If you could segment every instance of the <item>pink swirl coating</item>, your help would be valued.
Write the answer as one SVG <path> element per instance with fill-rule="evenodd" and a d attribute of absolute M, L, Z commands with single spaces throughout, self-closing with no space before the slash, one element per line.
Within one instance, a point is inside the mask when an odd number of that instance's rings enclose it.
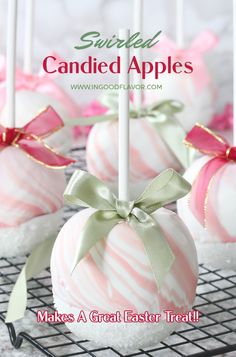
<path fill-rule="evenodd" d="M 181 171 L 181 165 L 153 127 L 148 122 L 146 119 L 134 119 L 130 121 L 130 179 L 131 183 L 135 183 L 141 180 L 145 180 L 152 179 L 164 169 L 171 167 L 177 171 Z M 90 133 L 87 144 L 87 151 L 86 155 L 88 170 L 91 173 L 102 180 L 113 183 L 117 182 L 118 176 L 118 122 L 105 122 L 103 123 L 95 124 Z"/>
<path fill-rule="evenodd" d="M 149 262 L 142 243 L 138 236 L 127 223 L 120 223 L 113 228 L 109 235 L 96 245 L 77 266 L 72 275 L 71 272 L 75 251 L 82 228 L 94 210 L 88 209 L 78 213 L 69 220 L 62 229 L 57 239 L 52 253 L 51 268 L 54 298 L 62 303 L 61 306 L 66 306 L 70 309 L 83 309 L 88 312 L 95 309 L 102 313 L 125 310 L 130 309 L 138 313 L 146 311 L 157 313 L 169 308 L 177 313 L 183 313 L 190 309 L 194 301 L 198 274 L 198 268 L 195 247 L 188 231 L 176 214 L 165 209 L 161 209 L 153 215 L 160 225 L 176 257 L 175 261 L 165 279 L 162 286 L 158 291 Z"/>
<path fill-rule="evenodd" d="M 205 229 L 199 222 L 192 212 L 189 206 L 189 195 L 178 201 L 178 212 L 180 216 L 186 224 L 192 234 L 194 239 L 198 242 L 208 243 L 212 242 L 221 243 L 236 243 L 236 223 L 235 219 L 236 203 L 236 192 L 234 180 L 236 172 L 236 164 L 229 161 L 220 169 L 212 177 L 210 182 L 205 200 Z M 195 161 L 185 174 L 185 178 L 191 183 L 193 183 L 204 165 L 213 158 L 204 155 L 203 157 Z"/>
<path fill-rule="evenodd" d="M 52 213 L 58 211 L 63 205 L 63 194 L 66 184 L 65 178 L 63 170 L 56 170 L 48 168 L 34 161 L 30 158 L 21 150 L 13 147 L 8 147 L 0 152 L 0 165 L 1 169 L 0 190 L 0 228 L 14 227 L 29 220 L 29 219 L 46 214 Z"/>

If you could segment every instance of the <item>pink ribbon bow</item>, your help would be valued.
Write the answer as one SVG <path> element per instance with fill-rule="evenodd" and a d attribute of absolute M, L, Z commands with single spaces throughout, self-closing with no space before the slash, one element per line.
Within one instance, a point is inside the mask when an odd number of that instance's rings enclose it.
<path fill-rule="evenodd" d="M 44 142 L 43 139 L 51 135 L 64 126 L 64 124 L 59 115 L 55 112 L 53 108 L 49 106 L 22 128 L 6 128 L 0 125 L 0 150 L 3 150 L 8 147 L 12 146 L 23 150 L 26 154 L 39 163 L 45 166 L 53 168 L 63 168 L 75 162 L 74 160 L 63 156 L 57 153 Z"/>
<path fill-rule="evenodd" d="M 236 162 L 236 147 L 230 147 L 229 143 L 222 137 L 214 133 L 200 124 L 196 124 L 186 137 L 185 144 L 211 157 L 212 157 L 201 169 L 197 177 L 192 186 L 189 204 L 192 211 L 200 223 L 204 226 L 206 226 L 207 197 L 214 175 L 225 165 L 229 162 Z"/>
<path fill-rule="evenodd" d="M 193 68 L 192 77 L 197 91 L 199 92 L 210 82 L 210 77 L 206 66 L 203 60 L 203 55 L 207 52 L 214 48 L 219 41 L 217 36 L 213 32 L 206 30 L 197 36 L 193 41 L 191 45 L 188 49 L 179 48 L 175 43 L 165 36 L 163 36 L 158 44 L 154 47 L 155 51 L 162 55 L 162 57 L 166 57 L 171 56 L 173 60 L 183 62 L 192 62 Z"/>

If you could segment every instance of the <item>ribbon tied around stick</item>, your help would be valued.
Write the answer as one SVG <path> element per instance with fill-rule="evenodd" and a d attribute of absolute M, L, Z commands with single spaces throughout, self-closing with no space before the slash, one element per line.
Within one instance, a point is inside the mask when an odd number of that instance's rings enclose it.
<path fill-rule="evenodd" d="M 202 226 L 206 227 L 207 223 L 206 217 L 208 198 L 209 191 L 216 173 L 228 163 L 232 162 L 236 163 L 236 147 L 230 147 L 229 143 L 222 137 L 216 134 L 209 129 L 200 124 L 196 124 L 186 137 L 184 141 L 185 145 L 195 149 L 202 153 L 212 157 L 201 169 L 197 177 L 192 186 L 189 204 L 192 211 Z"/>
<path fill-rule="evenodd" d="M 173 100 L 165 100 L 145 107 L 138 111 L 134 108 L 132 101 L 130 103 L 130 119 L 140 119 L 144 118 L 148 120 L 149 124 L 157 130 L 162 139 L 184 168 L 188 167 L 190 163 L 190 155 L 182 143 L 186 135 L 186 132 L 175 117 L 175 114 L 183 111 L 184 106 L 181 102 Z M 108 121 L 114 121 L 118 119 L 118 93 L 108 93 L 110 95 L 102 96 L 100 100 L 101 104 L 108 110 L 104 115 L 100 115 L 88 117 L 83 117 L 76 119 L 66 121 L 66 125 L 76 125 L 85 126 Z"/>
<path fill-rule="evenodd" d="M 31 158 L 44 166 L 52 168 L 63 168 L 75 162 L 74 160 L 65 157 L 57 153 L 42 140 L 62 128 L 64 124 L 59 115 L 55 112 L 53 108 L 49 106 L 22 128 L 6 128 L 0 125 L 0 150 L 2 150 L 9 146 L 12 146 L 20 149 Z"/>
<path fill-rule="evenodd" d="M 79 170 L 74 173 L 65 191 L 64 196 L 67 203 L 83 207 L 90 207 L 96 209 L 96 212 L 91 215 L 85 224 L 79 237 L 72 272 L 90 250 L 98 242 L 109 234 L 113 227 L 122 222 L 127 222 L 136 232 L 144 245 L 158 288 L 161 287 L 165 276 L 169 271 L 175 259 L 174 255 L 165 237 L 159 224 L 152 216 L 156 210 L 186 195 L 190 190 L 190 185 L 185 179 L 172 169 L 168 169 L 163 172 L 152 181 L 138 198 L 134 201 L 128 202 L 118 200 L 111 190 L 101 181 L 94 176 L 86 172 Z"/>

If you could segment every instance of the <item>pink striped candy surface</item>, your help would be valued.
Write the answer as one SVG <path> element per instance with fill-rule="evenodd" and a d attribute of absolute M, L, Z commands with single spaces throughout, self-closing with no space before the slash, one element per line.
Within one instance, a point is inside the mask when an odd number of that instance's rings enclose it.
<path fill-rule="evenodd" d="M 54 169 L 48 168 L 34 161 L 30 158 L 21 150 L 13 147 L 8 147 L 0 152 L 0 168 L 1 173 L 0 180 L 0 228 L 16 227 L 21 224 L 35 217 L 44 215 L 56 212 L 63 207 L 63 194 L 66 184 L 64 173 L 62 169 Z"/>
<path fill-rule="evenodd" d="M 154 128 L 150 125 L 146 119 L 131 119 L 130 124 L 130 185 L 154 178 L 164 169 L 171 167 L 177 171 L 181 171 L 181 165 Z M 88 137 L 86 158 L 89 172 L 104 181 L 110 183 L 116 183 L 118 178 L 118 121 L 95 124 Z"/>
<path fill-rule="evenodd" d="M 169 244 L 175 256 L 175 260 L 170 270 L 165 277 L 163 285 L 158 289 L 146 254 L 142 243 L 138 236 L 130 227 L 127 222 L 120 223 L 113 228 L 109 235 L 93 247 L 71 274 L 76 247 L 79 242 L 81 230 L 89 217 L 94 211 L 93 209 L 85 209 L 72 217 L 61 230 L 54 246 L 51 261 L 51 268 L 54 299 L 59 313 L 64 313 L 70 311 L 79 312 L 82 308 L 87 315 L 91 310 L 96 310 L 101 313 L 122 312 L 127 309 L 140 313 L 147 311 L 151 313 L 161 313 L 168 308 L 176 313 L 183 313 L 191 309 L 195 296 L 198 274 L 198 266 L 195 247 L 188 230 L 176 214 L 165 209 L 160 209 L 152 215 L 160 225 Z M 94 325 L 89 338 L 93 338 L 95 330 L 102 327 Z M 77 333 L 80 334 L 85 327 L 78 325 Z M 110 339 L 107 335 L 106 343 L 112 343 Z M 68 329 L 73 328 L 68 323 Z M 74 327 L 72 332 L 76 333 L 76 329 Z M 128 339 L 129 335 L 121 338 Z"/>
<path fill-rule="evenodd" d="M 183 221 L 184 221 L 192 234 L 194 239 L 198 242 L 227 243 L 236 243 L 236 222 L 235 218 L 236 206 L 236 189 L 234 179 L 236 172 L 236 164 L 233 162 L 229 162 L 216 172 L 211 181 L 206 199 L 207 200 L 205 215 L 206 225 L 206 229 L 202 226 L 189 208 L 189 196 L 191 193 L 178 201 L 178 212 Z M 211 158 L 207 156 L 204 156 L 194 162 L 191 167 L 187 170 L 184 176 L 191 184 L 195 181 L 198 176 L 201 169 Z"/>

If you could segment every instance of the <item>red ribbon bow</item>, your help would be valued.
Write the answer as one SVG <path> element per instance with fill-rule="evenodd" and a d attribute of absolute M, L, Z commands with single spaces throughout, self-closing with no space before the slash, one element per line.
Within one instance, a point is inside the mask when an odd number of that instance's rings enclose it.
<path fill-rule="evenodd" d="M 205 154 L 214 157 L 206 163 L 201 169 L 196 179 L 193 184 L 189 202 L 191 210 L 202 225 L 206 227 L 206 218 L 208 195 L 212 180 L 215 174 L 225 165 L 229 162 L 236 162 L 236 147 L 230 147 L 229 143 L 225 139 L 218 135 L 217 135 L 207 128 L 199 124 L 196 124 L 186 137 L 185 142 L 186 145 L 195 149 Z"/>
<path fill-rule="evenodd" d="M 43 139 L 49 136 L 64 126 L 64 124 L 60 117 L 53 108 L 49 106 L 32 120 L 22 128 L 6 128 L 0 125 L 0 150 L 1 150 L 9 146 L 13 146 L 22 150 L 33 159 L 43 165 L 52 168 L 63 168 L 75 162 L 74 160 L 65 157 L 57 153 L 44 142 Z"/>

